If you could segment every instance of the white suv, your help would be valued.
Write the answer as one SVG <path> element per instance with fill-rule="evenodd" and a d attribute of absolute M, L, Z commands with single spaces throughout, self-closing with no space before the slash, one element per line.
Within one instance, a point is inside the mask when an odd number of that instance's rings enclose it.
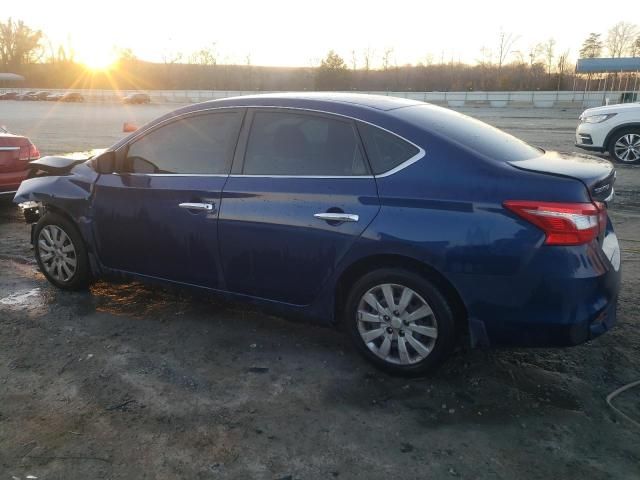
<path fill-rule="evenodd" d="M 620 162 L 629 164 L 634 163 L 640 163 L 640 103 L 629 103 L 623 104 L 611 105 L 587 109 L 579 117 L 581 121 L 576 131 L 576 146 L 588 150 L 603 152 L 608 151 L 613 158 Z"/>

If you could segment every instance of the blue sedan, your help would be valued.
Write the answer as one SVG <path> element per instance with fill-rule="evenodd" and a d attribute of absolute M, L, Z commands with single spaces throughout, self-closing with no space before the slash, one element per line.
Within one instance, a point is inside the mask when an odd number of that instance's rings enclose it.
<path fill-rule="evenodd" d="M 343 325 L 358 351 L 380 368 L 403 375 L 419 375 L 441 363 L 461 336 L 474 345 L 564 346 L 582 343 L 608 330 L 615 323 L 620 277 L 620 249 L 607 212 L 616 173 L 609 162 L 585 155 L 545 152 L 470 117 L 431 105 L 398 98 L 351 94 L 306 93 L 250 96 L 225 99 L 184 107 L 147 124 L 100 155 L 84 162 L 51 156 L 32 162 L 35 177 L 23 182 L 15 197 L 32 226 L 32 241 L 39 267 L 50 282 L 62 289 L 86 289 L 95 278 L 121 276 L 178 284 L 249 300 L 281 312 Z"/>

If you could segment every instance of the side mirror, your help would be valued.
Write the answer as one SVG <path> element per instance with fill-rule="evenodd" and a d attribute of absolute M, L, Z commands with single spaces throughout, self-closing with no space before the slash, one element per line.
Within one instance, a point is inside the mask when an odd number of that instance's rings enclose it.
<path fill-rule="evenodd" d="M 93 164 L 94 168 L 98 173 L 103 174 L 109 174 L 114 172 L 116 164 L 115 159 L 115 152 L 111 151 L 107 151 L 99 155 L 93 159 Z"/>

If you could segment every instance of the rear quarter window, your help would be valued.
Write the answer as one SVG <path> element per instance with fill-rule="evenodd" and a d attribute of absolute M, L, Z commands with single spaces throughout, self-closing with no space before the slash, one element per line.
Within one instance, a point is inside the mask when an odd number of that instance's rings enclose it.
<path fill-rule="evenodd" d="M 535 158 L 542 155 L 543 151 L 501 130 L 481 121 L 457 112 L 448 109 L 425 104 L 397 109 L 395 115 L 411 124 L 435 134 L 455 144 L 494 161 L 507 162 Z"/>
<path fill-rule="evenodd" d="M 418 154 L 420 150 L 416 147 L 396 135 L 371 125 L 359 122 L 358 127 L 369 160 L 374 174 L 381 174 L 394 168 Z"/>

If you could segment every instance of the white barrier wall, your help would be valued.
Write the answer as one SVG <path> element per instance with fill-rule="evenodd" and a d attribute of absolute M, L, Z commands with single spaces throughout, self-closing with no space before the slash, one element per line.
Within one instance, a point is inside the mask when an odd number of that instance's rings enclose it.
<path fill-rule="evenodd" d="M 455 107 L 491 106 L 497 108 L 509 106 L 534 107 L 538 108 L 567 107 L 583 108 L 618 103 L 622 92 L 618 91 L 597 92 L 567 91 L 520 91 L 486 92 L 474 91 L 470 92 L 358 92 L 394 96 Z M 151 96 L 152 103 L 195 103 L 214 99 L 272 92 L 256 91 L 223 91 L 201 90 L 153 90 L 145 92 Z M 22 93 L 29 91 L 47 91 L 53 93 L 78 92 L 82 94 L 88 102 L 119 102 L 124 96 L 138 91 L 123 90 L 35 89 L 14 89 L 6 88 L 0 89 L 0 93 L 15 91 Z M 638 91 L 636 101 L 640 101 L 640 91 Z"/>

